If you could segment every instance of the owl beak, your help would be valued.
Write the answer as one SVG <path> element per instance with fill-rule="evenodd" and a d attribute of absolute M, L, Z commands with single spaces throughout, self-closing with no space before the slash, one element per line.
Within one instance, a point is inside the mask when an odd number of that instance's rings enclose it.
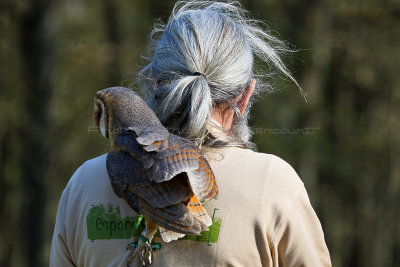
<path fill-rule="evenodd" d="M 109 138 L 109 127 L 108 123 L 109 121 L 108 114 L 103 102 L 99 99 L 95 99 L 94 108 L 94 119 L 96 127 L 98 127 L 100 132 L 105 138 Z"/>

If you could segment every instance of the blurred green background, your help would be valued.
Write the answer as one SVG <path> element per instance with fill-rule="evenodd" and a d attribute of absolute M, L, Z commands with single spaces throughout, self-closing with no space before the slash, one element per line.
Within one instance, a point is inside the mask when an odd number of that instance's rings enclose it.
<path fill-rule="evenodd" d="M 277 154 L 295 167 L 306 186 L 312 203 L 321 221 L 334 266 L 400 266 L 400 159 L 399 155 L 400 45 L 400 1 L 346 0 L 247 0 L 240 2 L 257 18 L 267 21 L 276 36 L 290 43 L 300 51 L 285 60 L 303 88 L 312 96 L 313 101 L 307 104 L 292 83 L 278 80 L 275 85 L 280 91 L 259 98 L 252 111 L 251 124 L 256 133 L 253 138 L 260 152 Z M 148 33 L 155 19 L 160 18 L 165 21 L 175 1 L 145 0 L 1 0 L 0 7 L 0 266 L 48 266 L 49 251 L 59 197 L 71 175 L 85 161 L 108 151 L 107 141 L 95 132 L 88 132 L 88 126 L 92 125 L 93 96 L 97 90 L 116 85 L 130 85 L 143 62 L 139 56 L 145 52 Z"/>

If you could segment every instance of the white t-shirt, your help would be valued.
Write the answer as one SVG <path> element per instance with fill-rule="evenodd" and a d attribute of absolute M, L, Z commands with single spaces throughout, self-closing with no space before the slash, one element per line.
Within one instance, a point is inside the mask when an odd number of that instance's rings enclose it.
<path fill-rule="evenodd" d="M 234 148 L 225 148 L 205 154 L 216 177 L 219 189 L 218 199 L 203 203 L 213 222 L 210 231 L 198 236 L 189 236 L 182 240 L 164 243 L 159 236 L 154 238 L 154 242 L 161 243 L 162 248 L 154 251 L 153 266 L 319 266 L 331 266 L 330 258 L 320 223 L 311 205 L 303 183 L 291 166 L 279 157 L 269 154 L 257 153 L 248 149 Z M 120 198 L 115 195 L 112 189 L 106 169 L 106 155 L 102 155 L 83 164 L 73 175 L 62 194 L 58 210 L 52 243 L 50 261 L 50 266 L 126 266 L 132 251 L 126 249 L 129 242 L 137 239 L 140 233 L 134 226 L 136 213 Z M 134 261 L 132 266 L 140 266 L 139 261 Z"/>

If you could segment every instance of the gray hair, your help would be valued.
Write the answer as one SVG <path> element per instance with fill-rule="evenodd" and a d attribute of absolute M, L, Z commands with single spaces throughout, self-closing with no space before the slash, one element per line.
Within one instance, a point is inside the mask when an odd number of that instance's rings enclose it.
<path fill-rule="evenodd" d="M 272 36 L 269 32 L 262 29 L 263 23 L 249 18 L 238 2 L 190 1 L 181 1 L 176 3 L 166 26 L 157 22 L 150 36 L 150 42 L 148 50 L 150 63 L 139 72 L 139 84 L 140 88 L 147 98 L 147 102 L 165 126 L 171 129 L 179 129 L 181 135 L 194 141 L 198 144 L 208 147 L 229 146 L 241 146 L 254 148 L 250 140 L 252 132 L 248 125 L 248 116 L 251 102 L 242 116 L 233 100 L 241 94 L 250 83 L 252 78 L 257 77 L 257 85 L 255 94 L 265 91 L 272 91 L 272 85 L 262 78 L 269 78 L 273 73 L 272 68 L 276 69 L 298 85 L 296 81 L 281 60 L 279 53 L 290 51 L 283 42 Z M 235 110 L 235 116 L 232 127 L 227 133 L 228 141 L 217 140 L 208 136 L 207 125 L 213 107 L 219 104 L 224 104 Z M 254 57 L 267 64 L 269 71 L 253 73 Z"/>

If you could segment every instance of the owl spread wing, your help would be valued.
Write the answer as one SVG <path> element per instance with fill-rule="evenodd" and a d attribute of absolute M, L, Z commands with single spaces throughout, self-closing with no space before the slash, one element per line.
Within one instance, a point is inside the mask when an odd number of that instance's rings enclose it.
<path fill-rule="evenodd" d="M 127 202 L 136 212 L 146 216 L 155 223 L 169 230 L 186 234 L 198 234 L 203 231 L 210 225 L 209 218 L 203 207 L 199 208 L 200 203 L 194 196 L 187 178 L 185 174 L 178 175 L 173 179 L 159 183 L 152 181 L 147 178 L 147 171 L 139 161 L 131 156 L 129 152 L 117 152 L 113 151 L 107 154 L 107 169 L 114 192 L 120 197 L 124 198 Z"/>
<path fill-rule="evenodd" d="M 180 173 L 186 173 L 190 182 L 190 185 L 194 193 L 200 200 L 205 201 L 213 199 L 218 195 L 218 190 L 216 180 L 209 164 L 195 144 L 188 140 L 172 134 L 170 134 L 168 140 L 168 146 L 166 149 L 156 153 L 146 154 L 142 156 L 149 174 L 150 179 L 156 182 L 168 181 Z"/>
<path fill-rule="evenodd" d="M 129 135 L 119 135 L 114 141 L 118 147 L 122 148 L 130 153 L 130 155 L 136 158 L 142 162 L 150 179 L 151 180 L 158 183 L 167 181 L 181 173 L 186 173 L 188 177 L 193 193 L 202 201 L 207 201 L 215 198 L 218 194 L 217 184 L 211 168 L 206 160 L 195 144 L 188 140 L 178 136 L 171 134 L 165 142 L 168 146 L 160 151 L 147 152 L 142 150 L 142 146 Z M 160 142 L 154 142 L 158 144 Z"/>

